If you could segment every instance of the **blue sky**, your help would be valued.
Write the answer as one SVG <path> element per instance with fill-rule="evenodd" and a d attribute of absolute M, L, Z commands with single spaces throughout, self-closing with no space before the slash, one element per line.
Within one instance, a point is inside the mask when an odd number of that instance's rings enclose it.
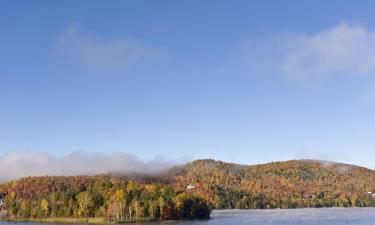
<path fill-rule="evenodd" d="M 0 154 L 19 152 L 47 153 L 53 156 L 62 157 L 78 151 L 89 152 L 123 152 L 144 159 L 153 159 L 158 156 L 170 160 L 210 158 L 249 164 L 300 158 L 313 158 L 347 162 L 374 168 L 375 142 L 375 2 L 369 1 L 214 1 L 0 1 Z"/>

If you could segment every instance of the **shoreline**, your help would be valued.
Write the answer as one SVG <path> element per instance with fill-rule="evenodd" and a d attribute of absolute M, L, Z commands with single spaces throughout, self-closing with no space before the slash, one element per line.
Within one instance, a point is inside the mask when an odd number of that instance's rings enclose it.
<path fill-rule="evenodd" d="M 74 218 L 58 217 L 54 217 L 52 218 L 40 218 L 18 219 L 13 219 L 9 218 L 5 219 L 0 219 L 0 223 L 3 222 L 9 222 L 16 223 L 20 222 L 39 223 L 44 223 L 49 224 L 47 223 L 66 224 L 96 224 L 98 225 L 109 224 L 113 225 L 118 224 L 123 224 L 148 223 L 152 222 L 157 223 L 168 223 L 186 221 L 195 221 L 193 220 L 161 220 L 163 221 L 157 220 L 148 219 L 138 220 L 132 220 L 117 222 L 111 221 L 107 221 L 104 217 L 88 218 Z M 207 218 L 209 219 L 201 219 L 204 220 L 208 220 L 212 218 Z"/>
<path fill-rule="evenodd" d="M 333 209 L 331 210 L 340 209 L 344 209 L 342 210 L 349 209 L 375 209 L 375 207 L 374 206 L 370 206 L 366 207 L 309 207 L 291 208 L 267 208 L 263 209 L 259 208 L 238 209 L 234 208 L 235 209 L 213 209 L 211 213 L 223 211 L 229 212 L 234 211 L 232 212 L 241 211 L 284 211 L 291 210 L 289 211 L 296 210 L 326 210 Z"/>
<path fill-rule="evenodd" d="M 0 219 L 0 222 L 15 222 L 13 223 L 21 222 L 40 223 L 44 223 L 49 224 L 47 223 L 68 224 L 95 224 L 99 225 L 106 224 L 123 224 L 128 223 L 130 224 L 135 223 L 139 223 L 154 222 L 153 220 L 149 219 L 137 220 L 133 220 L 117 222 L 105 220 L 105 218 L 103 217 L 89 218 L 78 218 L 58 217 L 54 217 L 50 218 L 38 218 L 18 219 L 14 219 L 8 218 L 4 219 Z M 165 222 L 172 222 L 170 221 L 162 221 Z M 157 222 L 159 221 L 154 221 Z"/>
<path fill-rule="evenodd" d="M 0 223 L 3 222 L 8 222 L 17 223 L 21 222 L 36 223 L 42 223 L 49 224 L 53 223 L 60 224 L 94 224 L 98 225 L 109 224 L 113 225 L 118 224 L 132 224 L 139 223 L 139 224 L 152 222 L 159 223 L 163 222 L 164 223 L 170 223 L 182 221 L 182 222 L 187 221 L 194 221 L 192 220 L 173 220 L 157 221 L 149 219 L 137 220 L 121 221 L 123 222 L 108 221 L 103 217 L 81 218 L 57 217 L 52 217 L 50 218 L 38 218 L 20 219 L 4 218 L 0 219 Z M 321 207 L 317 208 L 313 207 L 308 207 L 304 208 L 277 209 L 218 209 L 212 210 L 212 213 L 228 212 L 251 211 L 284 211 L 305 210 L 340 210 L 363 209 L 374 209 L 375 207 Z M 209 218 L 205 220 L 211 219 L 212 217 Z"/>
<path fill-rule="evenodd" d="M 0 219 L 0 222 L 15 222 L 13 223 L 22 222 L 42 223 L 49 223 L 68 224 L 80 224 L 78 223 L 87 224 L 117 224 L 114 222 L 107 221 L 103 218 L 105 217 L 95 218 L 75 218 L 57 217 L 54 217 L 50 218 L 36 218 L 20 219 L 16 219 L 8 218 Z"/>
<path fill-rule="evenodd" d="M 11 222 L 16 223 L 20 222 L 39 223 L 44 223 L 49 224 L 47 223 L 66 224 L 98 224 L 96 225 L 111 224 L 113 225 L 118 224 L 128 224 L 141 223 L 139 224 L 153 222 L 158 223 L 162 222 L 165 223 L 169 223 L 181 221 L 194 221 L 192 220 L 167 220 L 163 221 L 148 219 L 147 218 L 140 220 L 133 220 L 118 222 L 112 221 L 108 221 L 103 217 L 81 218 L 57 217 L 53 217 L 49 218 L 33 218 L 23 219 L 1 218 L 0 222 Z M 374 209 L 375 207 L 307 207 L 303 208 L 296 208 L 282 209 L 278 208 L 270 209 L 216 209 L 212 210 L 212 213 L 228 212 L 251 211 L 283 211 L 306 210 L 340 210 L 363 209 Z M 209 219 L 202 219 L 204 220 L 208 220 L 212 218 L 211 216 Z"/>

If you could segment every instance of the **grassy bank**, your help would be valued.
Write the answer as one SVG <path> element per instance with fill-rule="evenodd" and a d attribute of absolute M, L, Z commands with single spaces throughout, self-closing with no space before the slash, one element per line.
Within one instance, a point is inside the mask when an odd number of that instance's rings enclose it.
<path fill-rule="evenodd" d="M 154 221 L 150 219 L 152 218 L 143 218 L 139 220 L 130 220 L 118 222 L 111 222 L 107 220 L 106 221 L 104 217 L 88 218 L 77 218 L 54 217 L 50 217 L 46 218 L 36 218 L 20 219 L 12 218 L 0 219 L 0 223 L 1 221 L 22 222 L 32 222 L 47 223 L 51 223 L 72 224 L 111 224 L 130 223 L 134 223 L 147 222 Z"/>
<path fill-rule="evenodd" d="M 96 224 L 107 224 L 112 223 L 107 221 L 106 222 L 105 218 L 99 217 L 101 218 L 73 218 L 55 217 L 51 217 L 49 218 L 41 218 L 17 219 L 11 219 L 9 218 L 5 219 L 1 219 L 0 221 L 4 221 L 21 222 L 33 222 L 50 223 L 54 223 L 73 224 L 77 223 Z"/>

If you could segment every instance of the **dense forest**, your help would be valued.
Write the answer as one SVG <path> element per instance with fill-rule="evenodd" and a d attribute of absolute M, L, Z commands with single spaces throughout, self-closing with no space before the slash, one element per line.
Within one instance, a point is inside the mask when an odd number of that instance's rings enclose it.
<path fill-rule="evenodd" d="M 132 221 L 152 220 L 199 219 L 209 218 L 210 210 L 208 203 L 203 199 L 190 193 L 176 192 L 171 186 L 162 184 L 149 184 L 132 181 L 123 181 L 116 179 L 106 179 L 99 176 L 93 177 L 78 176 L 74 177 L 33 177 L 25 178 L 5 184 L 0 186 L 0 190 L 4 203 L 3 208 L 7 213 L 7 219 L 63 218 L 103 218 L 107 221 L 121 222 Z"/>
<path fill-rule="evenodd" d="M 306 160 L 298 160 L 250 166 L 228 163 L 212 160 L 197 160 L 185 165 L 177 166 L 157 175 L 134 174 L 130 175 L 111 175 L 59 177 L 30 177 L 9 182 L 0 186 L 0 193 L 4 204 L 2 210 L 7 212 L 8 218 L 102 218 L 106 221 L 121 222 L 125 221 L 193 219 L 209 218 L 211 209 L 241 208 L 246 209 L 318 207 L 364 207 L 375 206 L 375 171 L 352 165 L 320 161 Z"/>
<path fill-rule="evenodd" d="M 375 206 L 375 194 L 371 193 L 375 191 L 375 171 L 361 167 L 350 165 L 323 161 L 303 160 L 298 160 L 279 162 L 250 166 L 234 164 L 211 160 L 198 160 L 183 166 L 175 169 L 171 177 L 171 181 L 176 189 L 182 189 L 189 184 L 194 184 L 195 188 L 190 192 L 205 196 L 214 208 L 288 208 L 311 207 L 362 207 Z"/>

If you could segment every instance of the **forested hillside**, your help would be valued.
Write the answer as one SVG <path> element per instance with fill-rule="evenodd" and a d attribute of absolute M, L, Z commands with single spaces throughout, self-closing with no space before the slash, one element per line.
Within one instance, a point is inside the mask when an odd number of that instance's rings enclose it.
<path fill-rule="evenodd" d="M 209 206 L 205 200 L 194 195 L 182 192 L 176 192 L 171 186 L 162 184 L 152 183 L 148 184 L 134 181 L 114 179 L 109 176 L 97 176 L 93 177 L 81 176 L 73 177 L 30 177 L 10 182 L 0 186 L 0 191 L 4 203 L 3 208 L 7 213 L 7 219 L 80 218 L 101 218 L 101 222 L 109 221 L 120 222 L 150 220 L 198 219 L 209 218 L 210 212 Z M 59 220 L 65 222 L 71 220 Z"/>
<path fill-rule="evenodd" d="M 3 210 L 7 210 L 8 218 L 103 218 L 107 221 L 115 221 L 119 222 L 130 221 L 209 218 L 210 208 L 285 208 L 308 207 L 362 207 L 375 206 L 375 171 L 352 165 L 320 161 L 306 160 L 298 160 L 250 166 L 241 165 L 211 160 L 198 160 L 190 163 L 172 168 L 164 173 L 156 175 L 110 175 L 63 177 L 29 177 L 7 183 L 0 186 L 0 193 L 4 202 Z"/>
<path fill-rule="evenodd" d="M 375 200 L 368 192 L 375 192 L 375 171 L 356 166 L 344 164 L 321 161 L 305 160 L 298 160 L 282 162 L 277 162 L 259 165 L 249 166 L 240 165 L 211 160 L 198 160 L 174 170 L 173 183 L 177 189 L 183 189 L 187 185 L 192 183 L 196 187 L 190 192 L 205 196 L 215 208 L 284 208 L 307 207 L 331 207 L 336 206 L 349 207 L 354 206 L 358 207 L 375 206 Z"/>

